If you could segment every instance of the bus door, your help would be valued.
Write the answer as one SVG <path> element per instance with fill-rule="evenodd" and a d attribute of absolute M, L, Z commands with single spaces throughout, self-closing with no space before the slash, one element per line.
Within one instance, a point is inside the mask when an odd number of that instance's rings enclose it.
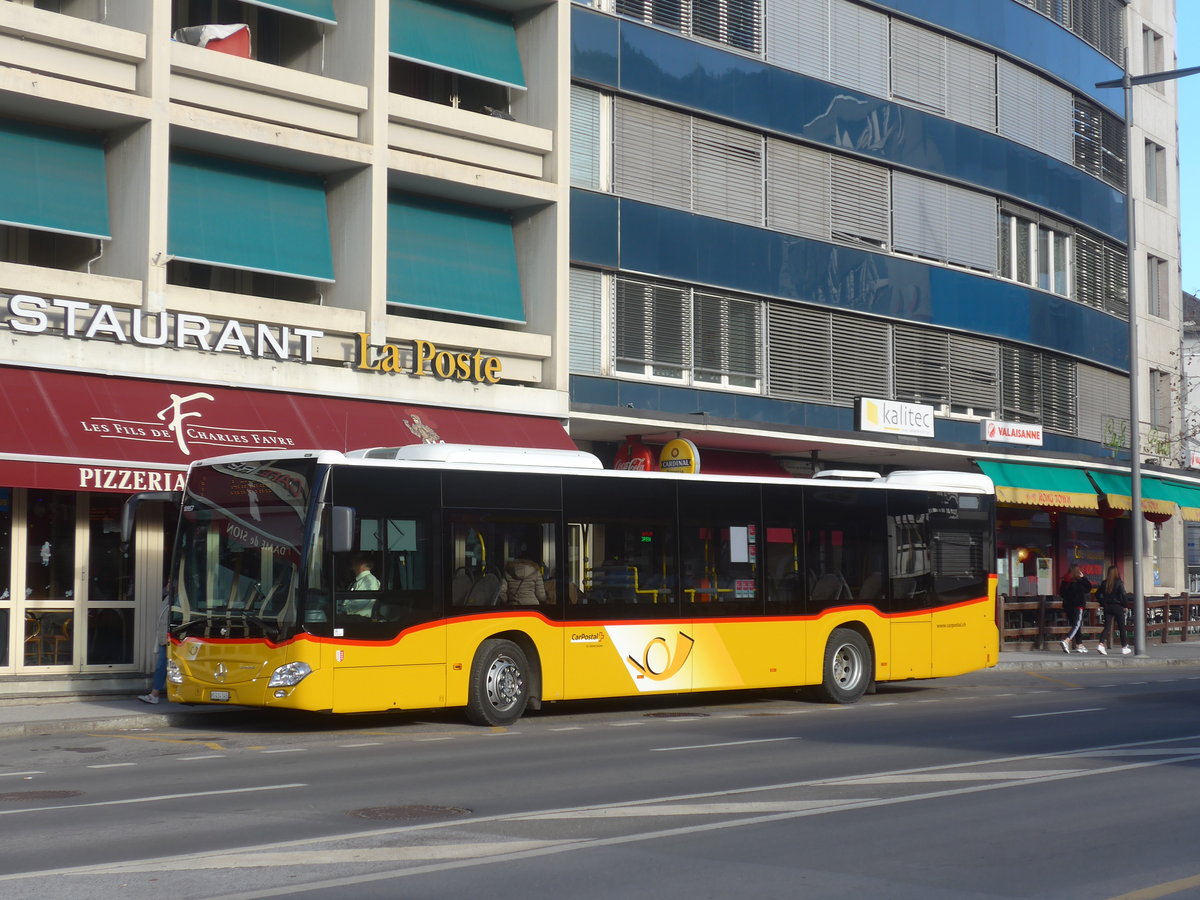
<path fill-rule="evenodd" d="M 995 625 L 995 606 L 990 600 L 988 577 L 993 554 L 991 540 L 991 500 L 979 495 L 933 494 L 930 516 L 930 551 L 932 574 L 932 592 L 936 600 L 934 613 L 933 646 L 934 675 L 955 674 L 978 667 L 981 655 L 988 654 L 993 661 L 998 653 L 998 637 Z"/>
<path fill-rule="evenodd" d="M 622 481 L 581 477 L 563 479 L 567 543 L 568 600 L 564 613 L 564 679 L 566 696 L 573 698 L 619 696 L 643 693 L 686 691 L 692 687 L 692 636 L 690 622 L 681 619 L 677 576 L 674 485 L 657 481 Z"/>
<path fill-rule="evenodd" d="M 321 628 L 314 624 L 310 629 L 331 639 L 324 642 L 323 661 L 333 669 L 334 711 L 435 707 L 446 703 L 446 639 L 444 629 L 425 627 L 443 616 L 433 504 L 436 500 L 436 480 L 416 473 L 349 467 L 334 470 L 332 513 L 343 522 L 331 527 L 343 533 L 327 555 L 330 571 L 321 579 L 330 587 L 324 609 L 307 613 L 306 619 L 326 617 Z"/>
<path fill-rule="evenodd" d="M 905 493 L 888 496 L 887 534 L 889 561 L 888 603 L 891 626 L 891 650 L 886 677 L 892 679 L 929 677 L 932 673 L 933 647 L 931 572 L 931 561 L 928 540 L 928 502 L 926 493 Z"/>

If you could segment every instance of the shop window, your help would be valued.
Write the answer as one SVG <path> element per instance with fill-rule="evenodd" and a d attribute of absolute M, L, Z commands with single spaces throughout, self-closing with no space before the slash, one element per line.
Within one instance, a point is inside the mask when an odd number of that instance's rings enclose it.
<path fill-rule="evenodd" d="M 87 584 L 87 606 L 86 662 L 90 665 L 109 665 L 132 664 L 134 660 L 134 592 L 132 558 L 121 542 L 120 524 L 125 495 L 102 494 L 90 494 Z"/>
<path fill-rule="evenodd" d="M 184 27 L 212 24 L 246 24 L 250 29 L 250 57 L 266 63 L 319 73 L 322 63 L 320 50 L 323 37 L 323 24 L 307 17 L 285 13 L 238 0 L 172 0 L 171 34 Z"/>
<path fill-rule="evenodd" d="M 392 58 L 390 62 L 389 75 L 389 92 L 469 111 L 512 120 L 509 110 L 509 90 L 506 86 L 406 60 Z"/>
<path fill-rule="evenodd" d="M 101 256 L 103 243 L 97 239 L 19 227 L 0 225 L 0 261 L 25 265 L 73 271 L 87 271 L 89 262 Z"/>
<path fill-rule="evenodd" d="M 168 263 L 167 283 L 188 287 L 284 300 L 302 303 L 320 303 L 321 297 L 318 283 L 297 278 L 174 260 Z"/>

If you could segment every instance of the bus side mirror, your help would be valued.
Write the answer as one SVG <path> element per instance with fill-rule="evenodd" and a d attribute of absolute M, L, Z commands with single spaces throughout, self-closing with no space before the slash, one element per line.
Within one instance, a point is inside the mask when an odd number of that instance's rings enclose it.
<path fill-rule="evenodd" d="M 331 535 L 332 553 L 343 553 L 355 549 L 354 534 L 354 508 L 346 506 L 334 506 L 332 510 L 331 527 Z"/>
<path fill-rule="evenodd" d="M 127 546 L 132 539 L 138 505 L 143 502 L 165 502 L 177 507 L 182 501 L 183 493 L 178 491 L 170 492 L 159 491 L 161 492 L 142 492 L 131 495 L 126 501 L 122 509 L 121 522 L 121 540 L 123 545 Z"/>

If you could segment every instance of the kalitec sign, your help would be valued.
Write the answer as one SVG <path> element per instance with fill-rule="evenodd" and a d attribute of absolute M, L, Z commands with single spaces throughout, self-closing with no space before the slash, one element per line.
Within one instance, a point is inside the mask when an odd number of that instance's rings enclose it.
<path fill-rule="evenodd" d="M 1042 446 L 1044 437 L 1043 425 L 1037 424 L 1013 423 L 994 420 L 984 420 L 981 425 L 982 439 L 989 442 L 1015 444 L 1034 446 Z"/>
<path fill-rule="evenodd" d="M 864 431 L 927 437 L 935 436 L 934 421 L 934 407 L 882 399 L 858 398 L 857 405 L 858 430 Z"/>
<path fill-rule="evenodd" d="M 14 294 L 7 301 L 8 318 L 3 323 L 12 331 L 23 334 L 59 333 L 64 338 L 88 340 L 103 339 L 122 344 L 236 353 L 255 358 L 295 359 L 302 362 L 312 362 L 314 354 L 314 341 L 325 334 L 319 330 L 288 326 L 215 319 L 202 315 L 167 311 L 147 313 L 140 309 L 56 298 L 51 300 L 24 294 Z"/>

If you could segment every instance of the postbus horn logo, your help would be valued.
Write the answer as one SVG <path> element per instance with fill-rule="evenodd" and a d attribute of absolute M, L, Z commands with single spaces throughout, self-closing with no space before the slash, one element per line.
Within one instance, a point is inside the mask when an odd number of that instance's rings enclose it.
<path fill-rule="evenodd" d="M 645 644 L 641 663 L 631 655 L 627 656 L 629 663 L 644 677 L 657 681 L 668 680 L 679 672 L 689 656 L 695 640 L 680 631 L 677 636 L 674 652 L 671 651 L 665 638 L 655 637 Z M 665 661 L 665 665 L 658 664 Z"/>

